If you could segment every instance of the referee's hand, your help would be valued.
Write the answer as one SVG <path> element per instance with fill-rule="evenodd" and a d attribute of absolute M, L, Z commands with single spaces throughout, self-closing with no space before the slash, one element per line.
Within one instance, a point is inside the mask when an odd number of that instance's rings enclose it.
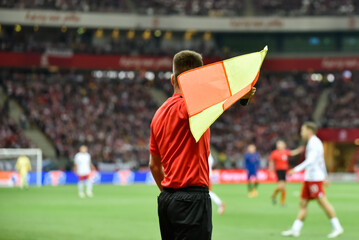
<path fill-rule="evenodd" d="M 254 88 L 253 86 L 252 89 L 245 95 L 240 99 L 249 99 L 255 94 L 256 90 L 255 86 Z"/>

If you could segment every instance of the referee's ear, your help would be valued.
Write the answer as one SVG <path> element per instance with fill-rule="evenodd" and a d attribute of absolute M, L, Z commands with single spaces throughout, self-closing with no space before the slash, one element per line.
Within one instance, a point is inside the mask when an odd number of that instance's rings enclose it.
<path fill-rule="evenodd" d="M 175 86 L 174 75 L 173 73 L 171 76 L 171 82 L 173 86 Z"/>

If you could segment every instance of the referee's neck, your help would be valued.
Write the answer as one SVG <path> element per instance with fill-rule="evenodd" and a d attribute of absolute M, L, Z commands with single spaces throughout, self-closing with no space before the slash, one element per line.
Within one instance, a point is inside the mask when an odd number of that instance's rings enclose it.
<path fill-rule="evenodd" d="M 181 94 L 182 93 L 180 88 L 176 86 L 175 88 L 174 86 L 174 94 Z"/>

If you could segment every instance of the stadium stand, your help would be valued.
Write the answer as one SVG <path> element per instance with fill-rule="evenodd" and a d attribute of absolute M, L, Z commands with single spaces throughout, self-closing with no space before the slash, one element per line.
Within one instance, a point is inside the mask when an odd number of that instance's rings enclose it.
<path fill-rule="evenodd" d="M 348 0 L 304 0 L 300 1 L 296 0 L 255 0 L 254 3 L 256 11 L 256 14 L 261 15 L 293 16 L 314 16 L 333 15 L 337 15 L 358 14 L 359 5 L 358 1 Z"/>
<path fill-rule="evenodd" d="M 43 9 L 52 10 L 75 11 L 89 12 L 93 11 L 108 12 L 121 12 L 142 14 L 149 15 L 183 15 L 206 16 L 233 16 L 242 14 L 244 2 L 244 0 L 222 0 L 218 1 L 210 0 L 194 0 L 196 1 L 188 0 L 183 1 L 169 0 L 152 0 L 146 1 L 132 0 L 128 1 L 124 0 L 107 0 L 101 1 L 97 0 L 77 1 L 70 0 L 50 1 L 0 1 L 0 7 L 24 9 Z"/>
<path fill-rule="evenodd" d="M 6 76 L 5 82 L 7 93 L 19 102 L 24 109 L 30 122 L 36 123 L 53 142 L 61 156 L 70 158 L 76 153 L 78 145 L 85 143 L 89 145 L 95 162 L 122 162 L 133 168 L 146 166 L 148 158 L 149 124 L 156 108 L 153 98 L 149 93 L 147 86 L 151 85 L 171 95 L 172 89 L 169 79 L 157 72 L 155 81 L 148 80 L 136 71 L 133 79 L 111 80 L 104 78 L 96 78 L 86 73 L 67 74 L 51 73 L 31 73 L 13 72 Z M 257 94 L 249 106 L 243 107 L 237 104 L 231 107 L 211 128 L 212 134 L 211 143 L 216 150 L 225 155 L 226 167 L 236 167 L 237 162 L 241 159 L 248 142 L 256 143 L 258 150 L 264 155 L 268 154 L 273 148 L 275 141 L 279 138 L 285 139 L 290 147 L 295 147 L 298 143 L 298 133 L 300 125 L 303 121 L 310 120 L 320 93 L 324 88 L 329 88 L 332 93 L 324 119 L 328 119 L 328 114 L 332 120 L 326 124 L 337 126 L 341 124 L 346 127 L 357 126 L 359 118 L 347 117 L 353 121 L 344 121 L 340 123 L 339 119 L 343 119 L 347 111 L 340 111 L 340 106 L 354 100 L 358 87 L 358 83 L 350 82 L 344 88 L 343 80 L 339 73 L 334 84 L 312 81 L 309 74 L 301 72 L 296 74 L 274 73 L 263 73 L 259 82 Z M 353 105 L 349 110 L 355 115 L 357 106 Z M 343 98 L 342 92 L 346 93 Z M 254 123 L 249 125 L 245 122 Z"/>
<path fill-rule="evenodd" d="M 109 79 L 92 75 L 88 70 L 61 73 L 66 69 L 41 63 L 37 67 L 49 67 L 53 73 L 37 69 L 33 72 L 13 69 L 2 77 L 4 88 L 9 96 L 17 101 L 25 111 L 29 123 L 37 125 L 51 140 L 62 158 L 71 159 L 82 142 L 88 144 L 95 162 L 122 162 L 131 168 L 137 168 L 148 165 L 149 124 L 157 106 L 148 89 L 148 84 L 169 95 L 173 94 L 168 74 L 154 69 L 142 69 L 138 67 L 133 68 L 134 79 Z M 186 33 L 191 30 L 171 31 L 160 30 L 155 27 L 148 29 L 135 28 L 115 29 L 111 26 L 102 28 L 65 25 L 49 26 L 40 24 L 32 26 L 4 24 L 0 26 L 0 51 L 18 53 L 42 53 L 41 60 L 46 59 L 46 53 L 77 55 L 84 54 L 96 55 L 135 56 L 142 58 L 149 56 L 171 57 L 178 51 L 184 49 L 192 49 L 202 53 L 204 57 L 220 59 L 252 51 L 265 44 L 270 45 L 270 54 L 291 57 L 310 55 L 318 58 L 321 54 L 336 55 L 355 54 L 359 45 L 359 36 L 353 31 L 340 32 L 336 31 L 320 33 L 316 32 L 278 33 L 274 31 L 263 35 L 263 32 L 222 32 L 218 29 L 212 32 L 197 32 L 186 39 Z M 261 154 L 266 155 L 273 147 L 274 141 L 280 137 L 286 139 L 290 148 L 297 145 L 299 127 L 302 122 L 311 118 L 321 91 L 327 87 L 330 91 L 328 103 L 320 121 L 323 127 L 359 127 L 358 106 L 350 103 L 359 101 L 357 93 L 359 89 L 357 73 L 353 72 L 352 81 L 342 76 L 342 72 L 337 72 L 333 83 L 314 81 L 310 79 L 312 68 L 307 71 L 294 73 L 262 72 L 258 87 L 258 92 L 248 107 L 232 106 L 212 127 L 212 145 L 221 155 L 224 160 L 230 162 L 225 167 L 235 167 L 249 142 L 256 144 Z M 207 16 L 219 17 L 246 16 L 351 16 L 359 13 L 359 1 L 347 0 L 256 0 L 252 1 L 214 0 L 175 1 L 171 0 L 107 0 L 101 1 L 89 0 L 85 1 L 69 0 L 18 1 L 0 0 L 0 8 L 15 9 L 32 9 L 87 12 L 129 13 L 147 15 Z M 0 139 L 7 142 L 0 145 L 12 147 L 27 147 L 32 145 L 22 133 L 21 128 L 10 119 L 2 106 Z M 155 79 L 148 79 L 140 73 L 146 70 L 154 71 Z M 320 67 L 325 68 L 326 61 L 322 60 Z M 248 128 L 247 122 L 253 123 Z M 150 35 L 144 36 L 148 30 Z"/>
<path fill-rule="evenodd" d="M 134 36 L 130 38 L 126 36 L 130 32 L 124 30 L 119 32 L 120 36 L 115 38 L 112 36 L 113 30 L 107 30 L 87 29 L 83 35 L 79 35 L 76 28 L 72 28 L 66 29 L 66 32 L 62 32 L 57 28 L 42 28 L 38 31 L 34 31 L 33 27 L 23 27 L 20 33 L 13 30 L 13 26 L 2 26 L 0 37 L 0 51 L 29 52 L 38 52 L 55 51 L 70 52 L 76 54 L 80 54 L 84 53 L 88 54 L 107 55 L 111 54 L 150 56 L 172 56 L 182 49 L 197 49 L 206 57 L 219 57 L 225 55 L 223 48 L 219 47 L 217 42 L 213 39 L 203 39 L 203 34 L 199 34 L 189 41 L 183 41 L 184 33 L 170 33 L 172 38 L 168 39 L 165 35 L 165 32 L 161 33 L 161 37 L 152 36 L 156 33 L 154 32 L 151 33 L 152 37 L 146 38 L 143 37 L 143 31 L 133 31 Z M 98 31 L 101 31 L 101 36 L 99 36 Z"/>
<path fill-rule="evenodd" d="M 0 106 L 0 146 L 4 148 L 28 148 L 35 147 L 22 132 L 18 125 L 9 117 L 8 112 L 8 111 L 5 106 Z"/>
<path fill-rule="evenodd" d="M 0 7 L 6 8 L 27 9 L 57 10 L 68 11 L 78 11 L 87 12 L 91 11 L 114 12 L 128 12 L 129 10 L 126 0 L 88 0 L 84 1 L 72 0 L 46 0 L 42 1 L 32 0 L 26 0 L 14 1 L 12 0 L 8 1 L 0 1 Z"/>
<path fill-rule="evenodd" d="M 359 128 L 359 106 L 357 103 L 359 102 L 359 98 L 358 94 L 359 90 L 358 72 L 353 72 L 353 73 L 346 71 L 348 76 L 344 76 L 338 79 L 334 84 L 329 95 L 328 106 L 322 119 L 322 124 L 324 127 L 339 128 Z"/>
<path fill-rule="evenodd" d="M 353 72 L 349 79 L 344 72 L 336 72 L 333 84 L 327 81 L 313 81 L 311 73 L 300 72 L 295 74 L 285 73 L 262 73 L 258 85 L 257 92 L 250 105 L 243 107 L 238 104 L 234 105 L 221 116 L 211 127 L 211 143 L 221 154 L 223 161 L 226 161 L 226 167 L 238 167 L 239 162 L 249 142 L 256 144 L 260 153 L 265 157 L 274 147 L 275 141 L 280 138 L 285 140 L 290 148 L 296 147 L 299 143 L 299 132 L 300 126 L 303 121 L 312 120 L 312 115 L 315 109 L 317 101 L 322 91 L 327 88 L 330 92 L 328 102 L 325 109 L 324 114 L 321 118 L 322 127 L 327 127 L 336 128 L 340 127 L 347 128 L 354 128 L 359 126 L 359 110 L 357 105 L 351 103 L 358 102 L 359 100 L 356 93 L 359 89 L 358 77 L 357 72 Z M 171 85 L 167 79 L 156 79 L 155 86 L 165 91 L 167 95 L 171 95 L 172 91 Z M 244 124 L 249 122 L 254 124 Z"/>
<path fill-rule="evenodd" d="M 74 74 L 40 74 L 15 72 L 7 75 L 5 82 L 7 93 L 21 104 L 30 123 L 36 123 L 53 142 L 61 156 L 71 158 L 76 152 L 79 145 L 83 143 L 89 144 L 95 162 L 122 162 L 133 168 L 146 166 L 148 159 L 149 124 L 156 108 L 153 98 L 147 90 L 149 84 L 167 93 L 169 97 L 172 93 L 172 88 L 168 79 L 161 74 L 156 74 L 156 79 L 152 81 L 146 80 L 136 71 L 134 80 L 125 79 L 121 80 L 96 79 L 84 73 Z M 211 145 L 222 154 L 227 167 L 236 167 L 244 152 L 248 142 L 256 143 L 259 151 L 264 155 L 268 154 L 273 148 L 275 141 L 279 138 L 285 139 L 290 147 L 295 147 L 298 143 L 298 133 L 300 125 L 303 121 L 310 120 L 320 92 L 327 87 L 330 91 L 327 107 L 321 121 L 324 127 L 359 127 L 358 106 L 350 103 L 358 101 L 356 93 L 359 89 L 356 72 L 353 73 L 352 80 L 347 79 L 338 73 L 334 83 L 312 81 L 309 74 L 301 72 L 294 75 L 281 73 L 263 73 L 259 82 L 257 93 L 249 106 L 243 107 L 237 104 L 233 106 L 219 118 L 211 128 L 212 134 Z M 2 113 L 1 136 L 6 142 L 5 146 L 22 147 L 30 146 L 30 142 L 22 135 L 20 130 L 6 115 Z M 245 122 L 254 123 L 249 125 Z"/>
<path fill-rule="evenodd" d="M 34 146 L 24 135 L 20 128 L 27 128 L 27 122 L 25 116 L 23 116 L 22 120 L 20 125 L 16 124 L 16 123 L 9 115 L 9 109 L 10 105 L 8 96 L 4 92 L 3 79 L 4 78 L 0 77 L 0 146 L 5 148 L 9 148 L 34 147 Z"/>
<path fill-rule="evenodd" d="M 109 162 L 120 161 L 126 163 L 135 169 L 148 163 L 149 124 L 156 108 L 142 80 L 138 78 L 130 81 L 126 79 L 120 82 L 93 79 L 81 74 L 51 74 L 31 73 L 27 74 L 17 72 L 7 75 L 5 83 L 8 94 L 19 102 L 25 111 L 30 122 L 35 122 L 53 142 L 61 156 L 72 158 L 81 144 L 87 144 L 91 150 L 94 162 Z"/>
<path fill-rule="evenodd" d="M 33 0 L 27 1 L 23 0 L 19 1 L 14 1 L 4 0 L 0 2 L 0 7 L 4 8 L 27 9 L 57 10 L 64 11 L 97 12 L 112 12 L 133 13 L 145 15 L 177 15 L 227 17 L 235 16 L 252 15 L 298 16 L 343 15 L 359 13 L 359 5 L 358 1 L 352 0 L 257 0 L 253 1 L 235 0 L 186 0 L 182 1 L 170 0 L 150 0 L 146 1 L 134 0 L 88 0 L 84 1 L 74 0 L 60 0 L 54 1 L 50 0 L 38 1 Z"/>
<path fill-rule="evenodd" d="M 219 17 L 230 16 L 237 16 L 243 14 L 244 6 L 244 0 L 203 0 L 187 0 L 183 1 L 169 0 L 152 0 L 148 1 L 134 0 L 133 2 L 138 10 L 137 12 L 141 14 L 154 15 L 173 15 L 208 16 L 215 16 Z"/>
<path fill-rule="evenodd" d="M 235 167 L 239 160 L 241 160 L 249 142 L 256 144 L 260 153 L 266 155 L 272 150 L 277 139 L 281 138 L 287 141 L 289 147 L 295 147 L 298 142 L 298 135 L 300 126 L 303 121 L 311 120 L 312 114 L 315 108 L 317 98 L 324 87 L 330 87 L 327 83 L 314 82 L 310 79 L 310 75 L 305 73 L 290 74 L 280 73 L 262 73 L 258 85 L 258 89 L 255 96 L 252 100 L 250 105 L 243 107 L 238 104 L 234 105 L 221 116 L 211 127 L 211 143 L 224 157 L 223 161 L 228 161 L 225 167 Z M 171 87 L 164 78 L 158 85 L 169 94 L 171 94 Z"/>

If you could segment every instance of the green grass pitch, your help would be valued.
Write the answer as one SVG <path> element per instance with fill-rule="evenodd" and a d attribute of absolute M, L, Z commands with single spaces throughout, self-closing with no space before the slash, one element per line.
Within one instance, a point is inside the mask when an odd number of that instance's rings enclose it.
<path fill-rule="evenodd" d="M 159 192 L 155 186 L 141 185 L 123 186 L 99 185 L 94 187 L 95 198 L 89 199 L 78 199 L 76 186 L 46 187 L 37 188 L 33 187 L 28 190 L 21 190 L 13 188 L 0 188 L 0 240 L 73 240 L 82 239 L 89 240 L 96 239 L 105 240 L 109 239 L 140 240 L 160 239 L 156 207 L 156 200 Z M 247 198 L 246 185 L 214 185 L 213 189 L 227 204 L 226 214 L 218 216 L 216 212 L 217 208 L 213 204 L 213 240 L 222 240 L 243 239 L 247 240 L 276 239 L 286 239 L 280 236 L 280 232 L 289 228 L 295 218 L 298 208 L 300 184 L 292 184 L 288 185 L 287 200 L 287 207 L 271 206 L 270 195 L 275 186 L 274 184 L 264 184 L 259 186 L 259 197 L 252 199 Z M 345 240 L 352 240 L 359 239 L 359 184 L 333 184 L 326 189 L 328 198 L 335 208 L 346 233 L 338 238 Z M 326 239 L 326 235 L 331 231 L 331 226 L 324 213 L 319 207 L 315 201 L 310 204 L 308 217 L 304 225 L 300 239 L 307 240 Z"/>

